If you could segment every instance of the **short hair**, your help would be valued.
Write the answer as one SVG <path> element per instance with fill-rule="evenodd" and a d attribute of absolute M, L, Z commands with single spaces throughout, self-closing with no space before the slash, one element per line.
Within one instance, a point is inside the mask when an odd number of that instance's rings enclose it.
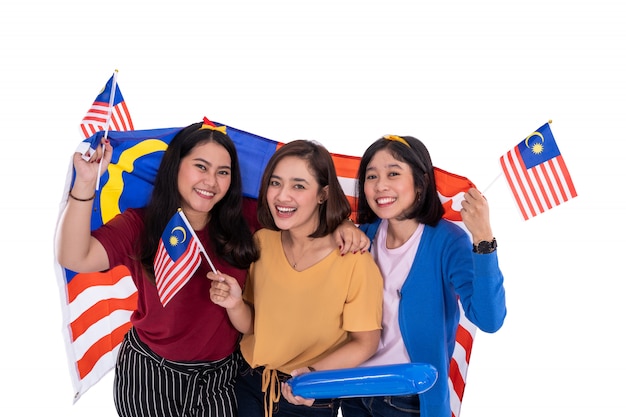
<path fill-rule="evenodd" d="M 292 156 L 304 160 L 321 188 L 328 186 L 327 199 L 318 207 L 319 221 L 318 227 L 309 237 L 313 238 L 325 236 L 333 232 L 350 215 L 351 207 L 339 183 L 332 157 L 326 148 L 317 142 L 308 140 L 295 140 L 280 147 L 271 157 L 266 167 L 262 179 L 258 199 L 258 209 L 257 213 L 259 222 L 263 227 L 273 230 L 279 230 L 272 216 L 266 196 L 269 185 L 277 164 L 286 157 Z"/>
<path fill-rule="evenodd" d="M 424 144 L 417 138 L 410 136 L 402 136 L 403 141 L 380 138 L 370 145 L 363 155 L 361 159 L 358 171 L 358 181 L 357 222 L 361 224 L 370 223 L 378 219 L 376 215 L 367 202 L 364 191 L 364 185 L 367 168 L 375 154 L 384 149 L 388 150 L 394 158 L 407 164 L 411 169 L 417 197 L 405 214 L 406 218 L 413 219 L 430 226 L 436 225 L 445 213 L 438 195 L 435 182 L 434 169 L 429 152 Z"/>

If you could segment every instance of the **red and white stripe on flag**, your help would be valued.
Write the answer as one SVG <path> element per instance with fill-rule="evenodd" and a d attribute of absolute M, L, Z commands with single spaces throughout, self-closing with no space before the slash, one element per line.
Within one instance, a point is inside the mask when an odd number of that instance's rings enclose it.
<path fill-rule="evenodd" d="M 80 126 L 84 137 L 88 138 L 97 132 L 105 129 L 107 121 L 109 109 L 109 103 L 95 101 L 83 119 Z M 129 131 L 134 129 L 131 117 L 125 101 L 123 101 L 113 107 L 111 113 L 111 120 L 109 126 L 109 130 L 124 131 Z"/>
<path fill-rule="evenodd" d="M 76 372 L 72 374 L 73 383 L 77 390 L 74 400 L 78 399 L 82 393 L 81 387 L 90 387 L 102 378 L 110 370 L 124 336 L 131 326 L 130 317 L 137 304 L 137 290 L 127 268 L 122 265 L 105 272 L 85 273 L 77 274 L 66 286 L 67 304 L 64 314 L 69 325 L 65 328 L 68 355 L 72 356 Z"/>
<path fill-rule="evenodd" d="M 459 301 L 459 306 L 461 310 L 460 319 L 458 324 L 454 351 L 450 364 L 448 381 L 450 394 L 450 404 L 452 417 L 459 417 L 464 393 L 471 352 L 476 331 L 476 326 L 467 319 Z"/>
<path fill-rule="evenodd" d="M 156 284 L 157 290 L 161 301 L 164 307 L 171 299 L 189 280 L 200 265 L 202 259 L 199 246 L 196 238 L 194 236 L 191 240 L 182 256 L 175 261 L 170 257 L 164 245 L 162 240 L 160 240 L 154 263 Z"/>
<path fill-rule="evenodd" d="M 500 158 L 502 168 L 524 220 L 531 218 L 577 196 L 570 174 L 561 155 L 552 158 L 543 163 L 527 169 L 523 160 L 518 145 Z"/>

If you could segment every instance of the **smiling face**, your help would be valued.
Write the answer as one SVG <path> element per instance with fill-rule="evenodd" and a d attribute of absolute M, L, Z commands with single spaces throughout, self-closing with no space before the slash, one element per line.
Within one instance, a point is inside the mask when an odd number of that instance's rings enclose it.
<path fill-rule="evenodd" d="M 181 159 L 178 174 L 178 188 L 181 198 L 183 210 L 193 227 L 203 226 L 208 219 L 207 215 L 212 209 L 228 192 L 231 182 L 231 157 L 224 147 L 214 142 L 208 142 L 194 147 L 191 152 Z"/>
<path fill-rule="evenodd" d="M 407 163 L 398 160 L 386 149 L 381 149 L 372 158 L 366 168 L 364 186 L 364 191 L 367 202 L 370 207 L 379 218 L 403 220 L 407 211 L 413 206 L 417 193 L 411 168 Z"/>
<path fill-rule="evenodd" d="M 266 195 L 271 214 L 277 227 L 282 230 L 302 231 L 307 235 L 311 233 L 316 229 L 319 222 L 319 206 L 324 198 L 325 189 L 320 190 L 319 184 L 308 168 L 306 161 L 296 157 L 288 156 L 278 162 L 270 178 L 269 184 Z"/>

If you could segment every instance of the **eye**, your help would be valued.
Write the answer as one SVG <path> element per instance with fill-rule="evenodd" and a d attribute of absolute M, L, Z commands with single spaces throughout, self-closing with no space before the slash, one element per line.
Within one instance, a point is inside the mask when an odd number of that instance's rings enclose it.
<path fill-rule="evenodd" d="M 228 170 L 219 170 L 218 173 L 218 175 L 223 176 L 230 176 L 230 171 Z"/>
<path fill-rule="evenodd" d="M 388 174 L 391 177 L 399 176 L 401 174 L 397 172 L 393 172 L 393 171 Z"/>
<path fill-rule="evenodd" d="M 299 184 L 295 184 L 294 187 L 296 189 L 303 190 L 305 189 L 304 185 L 297 183 Z"/>
<path fill-rule="evenodd" d="M 270 180 L 269 185 L 269 186 L 273 187 L 277 187 L 280 186 L 280 182 L 276 180 Z"/>
<path fill-rule="evenodd" d="M 365 177 L 365 180 L 373 180 L 377 178 L 378 177 L 374 174 L 370 174 Z"/>
<path fill-rule="evenodd" d="M 202 164 L 198 163 L 193 166 L 197 167 L 200 170 L 205 171 L 207 170 L 206 166 Z"/>

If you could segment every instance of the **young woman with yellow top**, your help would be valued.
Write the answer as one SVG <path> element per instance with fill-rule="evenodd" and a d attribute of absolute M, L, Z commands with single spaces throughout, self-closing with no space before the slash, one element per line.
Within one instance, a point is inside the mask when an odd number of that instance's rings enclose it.
<path fill-rule="evenodd" d="M 310 371 L 355 367 L 373 355 L 380 339 L 382 312 L 382 277 L 370 253 L 341 255 L 331 234 L 350 213 L 350 206 L 339 184 L 331 156 L 323 146 L 311 141 L 297 140 L 283 145 L 270 159 L 263 177 L 259 194 L 258 219 L 264 228 L 256 232 L 255 237 L 261 253 L 259 260 L 251 265 L 244 293 L 235 278 L 220 273 L 208 275 L 212 279 L 211 300 L 225 308 L 232 323 L 243 335 L 240 346 L 245 361 L 236 380 L 236 395 L 240 416 L 337 416 L 339 401 L 306 399 L 293 395 L 285 379 Z"/>

